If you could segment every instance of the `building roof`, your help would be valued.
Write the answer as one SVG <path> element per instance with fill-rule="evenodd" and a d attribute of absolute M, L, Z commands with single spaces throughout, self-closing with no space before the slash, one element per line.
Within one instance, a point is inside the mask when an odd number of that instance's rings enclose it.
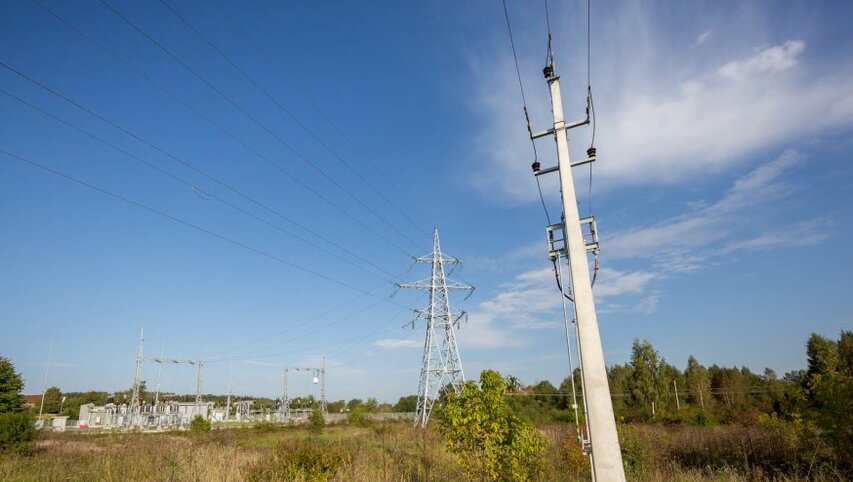
<path fill-rule="evenodd" d="M 33 404 L 33 405 L 40 402 L 41 398 L 41 394 L 37 394 L 35 395 L 23 395 L 24 399 L 25 399 L 25 403 L 29 404 Z"/>

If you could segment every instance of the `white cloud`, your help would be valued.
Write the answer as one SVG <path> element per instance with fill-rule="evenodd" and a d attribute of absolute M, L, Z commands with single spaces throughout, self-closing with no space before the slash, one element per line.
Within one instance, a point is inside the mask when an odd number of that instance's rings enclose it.
<path fill-rule="evenodd" d="M 705 31 L 697 37 L 693 45 L 694 48 L 699 46 L 703 44 L 709 39 L 711 35 L 711 31 Z"/>
<path fill-rule="evenodd" d="M 395 349 L 421 347 L 421 342 L 411 339 L 382 339 L 374 342 L 374 345 L 380 348 L 387 349 Z"/>
<path fill-rule="evenodd" d="M 719 68 L 718 73 L 724 77 L 740 80 L 748 80 L 756 75 L 781 72 L 795 67 L 798 62 L 797 57 L 805 50 L 805 42 L 799 40 L 793 41 L 789 40 L 782 45 L 759 50 L 752 56 L 745 59 L 730 62 Z"/>
<path fill-rule="evenodd" d="M 611 297 L 631 293 L 643 293 L 649 283 L 659 277 L 659 274 L 651 272 L 624 272 L 612 269 L 601 269 L 596 280 L 595 291 L 596 298 L 600 298 Z"/>
<path fill-rule="evenodd" d="M 552 321 L 527 321 L 525 322 L 517 322 L 512 324 L 512 328 L 517 329 L 529 330 L 556 329 L 562 329 L 564 325 L 562 322 Z"/>
<path fill-rule="evenodd" d="M 596 42 L 595 103 L 598 120 L 595 140 L 600 153 L 596 168 L 597 185 L 612 188 L 621 184 L 651 184 L 672 183 L 700 175 L 715 174 L 748 161 L 748 155 L 761 149 L 812 138 L 834 127 L 849 128 L 853 123 L 853 58 L 839 58 L 828 71 L 809 59 L 805 40 L 793 38 L 745 52 L 742 45 L 761 46 L 760 36 L 746 26 L 717 25 L 697 37 L 696 44 L 706 43 L 712 30 L 726 37 L 717 50 L 703 50 L 702 56 L 658 32 L 655 15 L 636 6 L 626 5 L 615 18 L 606 20 L 608 34 Z M 471 183 L 486 196 L 504 204 L 538 201 L 538 193 L 529 168 L 533 155 L 527 133 L 511 57 L 493 59 L 475 58 L 471 63 L 475 77 L 472 107 L 482 120 L 482 130 L 474 142 Z M 577 44 L 556 46 L 563 54 L 557 67 L 564 78 L 563 97 L 570 121 L 583 114 L 583 81 L 577 73 L 586 71 L 585 60 L 569 55 L 580 53 Z M 550 122 L 549 101 L 538 58 L 534 60 L 523 56 L 519 59 L 534 129 L 545 129 Z M 545 166 L 553 163 L 553 146 L 545 140 L 538 142 L 540 160 Z M 571 145 L 580 149 L 588 141 L 589 130 L 571 130 Z M 545 176 L 543 189 L 547 193 L 556 193 L 555 176 Z"/>
<path fill-rule="evenodd" d="M 761 203 L 770 203 L 793 192 L 793 188 L 779 177 L 785 172 L 793 168 L 803 160 L 802 156 L 795 151 L 787 151 L 776 159 L 757 168 L 735 181 L 731 188 L 718 200 L 712 203 L 694 203 L 694 208 L 686 213 L 666 219 L 653 226 L 617 233 L 604 241 L 608 259 L 639 258 L 651 258 L 656 260 L 659 268 L 669 272 L 687 272 L 695 270 L 705 262 L 711 253 L 700 249 L 711 247 L 721 242 L 728 242 L 728 252 L 748 247 L 744 242 L 733 239 L 735 228 L 739 227 L 738 214 Z M 782 237 L 765 235 L 761 247 L 781 245 Z M 817 237 L 799 238 L 804 242 L 818 242 Z M 759 247 L 755 240 L 751 247 Z"/>
<path fill-rule="evenodd" d="M 499 290 L 492 298 L 482 302 L 471 312 L 469 326 L 474 330 L 464 330 L 466 345 L 490 347 L 517 346 L 523 343 L 518 337 L 514 337 L 505 327 L 515 330 L 525 330 L 562 329 L 562 304 L 552 267 L 524 271 L 516 275 L 511 282 L 500 285 Z M 622 271 L 611 269 L 601 269 L 595 285 L 596 298 L 610 298 L 628 294 L 639 294 L 646 291 L 649 284 L 657 278 L 657 273 L 633 271 Z"/>

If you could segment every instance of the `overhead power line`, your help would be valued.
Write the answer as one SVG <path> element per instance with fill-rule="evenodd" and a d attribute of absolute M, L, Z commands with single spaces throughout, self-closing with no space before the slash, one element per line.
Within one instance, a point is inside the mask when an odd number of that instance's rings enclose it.
<path fill-rule="evenodd" d="M 335 150 L 256 81 L 204 35 L 200 31 L 165 0 L 159 2 L 172 13 L 200 39 L 236 70 L 250 83 L 272 102 L 295 123 L 338 161 L 385 201 L 391 207 L 399 213 L 413 226 L 428 237 L 430 233 L 412 220 L 405 211 L 401 209 L 390 199 L 359 172 L 340 155 Z M 392 224 L 385 222 L 389 227 L 409 241 L 414 242 Z M 380 216 L 364 203 L 361 204 L 384 221 L 384 218 Z"/>
<path fill-rule="evenodd" d="M 215 177 L 193 164 L 180 158 L 164 148 L 144 138 L 50 87 L 31 77 L 25 73 L 0 61 L 0 65 L 8 70 L 79 109 L 93 116 L 172 159 L 179 163 L 256 205 L 272 213 L 291 224 L 337 248 L 390 277 L 400 279 L 395 275 L 322 235 L 236 188 Z M 97 136 L 77 127 L 10 93 L 2 91 L 8 96 L 38 111 L 123 153 L 153 169 L 196 190 L 196 185 L 153 164 L 123 150 Z M 342 257 L 280 227 L 207 191 L 203 191 L 203 195 L 211 197 L 238 211 L 318 249 L 339 258 Z M 349 260 L 344 261 L 363 270 L 365 269 Z"/>
<path fill-rule="evenodd" d="M 250 35 L 246 33 L 245 29 L 241 28 L 231 15 L 224 13 L 220 7 L 220 12 L 232 26 L 235 32 L 242 36 L 251 47 L 275 70 L 277 74 L 289 84 L 293 89 L 336 133 L 341 138 L 365 161 L 373 165 L 376 164 L 358 146 L 347 134 L 345 130 L 340 128 L 330 115 L 326 114 L 309 95 L 304 92 L 281 68 L 278 64 L 253 41 Z M 389 189 L 393 190 L 395 195 L 404 200 L 409 206 L 412 212 L 416 213 L 427 225 L 434 225 L 414 201 L 410 199 L 403 190 L 397 189 L 394 185 L 384 174 L 382 170 L 374 170 Z M 417 227 L 421 226 L 413 222 Z"/>
<path fill-rule="evenodd" d="M 258 221 L 317 250 L 329 255 L 354 267 L 366 273 L 383 279 L 386 283 L 393 284 L 394 280 L 387 278 L 376 273 L 331 250 L 324 248 L 309 240 L 285 229 L 227 200 L 199 187 L 194 183 L 162 168 L 153 163 L 131 153 L 102 138 L 68 122 L 23 99 L 0 88 L 1 93 L 34 110 L 94 139 L 151 169 L 180 183 L 208 199 L 217 201 L 240 213 Z M 383 272 L 399 280 L 400 278 L 338 245 L 334 242 L 318 234 L 314 234 L 318 237 Z M 282 215 L 283 218 L 309 232 L 314 233 L 293 220 Z"/>
<path fill-rule="evenodd" d="M 256 125 L 272 137 L 295 156 L 307 164 L 324 178 L 383 222 L 402 235 L 408 241 L 421 250 L 418 244 L 400 232 L 389 222 L 321 168 L 253 115 L 185 62 L 155 39 L 143 29 L 114 7 L 104 0 L 99 0 L 103 5 L 133 28 L 209 88 L 249 119 Z"/>
<path fill-rule="evenodd" d="M 87 34 L 73 25 L 57 13 L 37 0 L 30 0 L 59 21 L 68 28 L 73 31 L 158 89 L 208 123 L 263 161 L 326 203 L 345 215 L 366 230 L 394 247 L 406 256 L 411 256 L 406 250 L 362 221 L 351 213 L 345 208 L 336 203 L 282 167 L 278 163 L 261 153 L 242 139 L 212 119 L 201 112 L 186 101 L 169 90 L 154 79 L 143 72 L 128 61 Z"/>
<path fill-rule="evenodd" d="M 256 248 L 237 240 L 217 233 L 213 231 L 172 215 L 115 193 L 86 181 L 47 166 L 37 161 L 19 155 L 0 148 L 0 153 L 60 177 L 146 211 L 152 213 L 176 223 L 195 230 L 290 267 L 297 270 L 332 283 L 400 307 L 408 308 L 406 306 L 353 285 L 349 284 L 331 276 L 323 274 L 295 263 L 263 250 Z"/>

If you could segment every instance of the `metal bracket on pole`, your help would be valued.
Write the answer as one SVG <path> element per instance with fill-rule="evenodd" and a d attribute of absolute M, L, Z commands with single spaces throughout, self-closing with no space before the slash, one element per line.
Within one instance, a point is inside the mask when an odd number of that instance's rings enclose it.
<path fill-rule="evenodd" d="M 578 161 L 572 161 L 570 164 L 572 168 L 576 167 L 591 163 L 596 161 L 596 156 L 594 155 Z M 538 176 L 555 172 L 559 172 L 559 165 L 539 170 L 533 173 L 536 176 Z"/>
<path fill-rule="evenodd" d="M 587 251 L 596 254 L 600 251 L 598 232 L 596 222 L 594 216 L 588 216 L 590 217 L 581 218 L 580 223 L 583 231 L 584 226 L 588 226 L 588 233 L 583 233 L 585 244 Z"/>
<path fill-rule="evenodd" d="M 555 129 L 551 128 L 546 130 L 537 132 L 536 133 L 532 133 L 530 137 L 534 140 L 540 138 L 550 135 L 554 134 L 554 130 Z"/>
<path fill-rule="evenodd" d="M 548 246 L 548 254 L 549 260 L 554 261 L 561 257 L 566 257 L 566 250 L 565 227 L 564 223 L 558 223 L 546 226 L 546 234 Z"/>

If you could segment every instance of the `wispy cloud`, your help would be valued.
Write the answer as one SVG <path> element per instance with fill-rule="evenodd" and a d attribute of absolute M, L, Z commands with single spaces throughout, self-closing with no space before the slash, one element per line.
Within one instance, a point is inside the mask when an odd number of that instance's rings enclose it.
<path fill-rule="evenodd" d="M 699 35 L 698 35 L 693 45 L 694 48 L 699 46 L 707 42 L 711 35 L 711 31 L 706 31 Z"/>
<path fill-rule="evenodd" d="M 523 343 L 518 337 L 511 336 L 511 330 L 550 330 L 563 329 L 562 304 L 552 266 L 524 271 L 516 275 L 511 282 L 500 285 L 497 292 L 489 299 L 480 303 L 472 312 L 471 319 L 479 340 L 468 337 L 466 342 L 481 346 L 495 347 L 502 346 L 517 346 Z M 595 290 L 597 298 L 611 298 L 627 294 L 639 294 L 645 292 L 649 284 L 658 277 L 656 273 L 637 271 L 622 271 L 611 269 L 602 269 L 597 279 Z M 654 303 L 646 301 L 644 312 L 654 308 Z"/>
<path fill-rule="evenodd" d="M 608 259 L 644 258 L 653 262 L 657 275 L 647 274 L 652 278 L 666 274 L 693 272 L 714 258 L 732 253 L 739 250 L 802 246 L 818 243 L 830 235 L 827 229 L 831 221 L 824 219 L 793 222 L 769 231 L 757 232 L 742 220 L 744 212 L 759 205 L 770 204 L 794 193 L 796 189 L 783 179 L 783 174 L 802 162 L 803 156 L 795 151 L 789 150 L 773 160 L 757 168 L 735 181 L 730 189 L 719 199 L 713 202 L 696 202 L 684 213 L 663 220 L 652 226 L 616 233 L 604 241 Z"/>
<path fill-rule="evenodd" d="M 660 284 L 664 280 L 698 271 L 710 264 L 724 262 L 726 257 L 740 251 L 805 246 L 819 243 L 831 235 L 832 220 L 825 218 L 796 221 L 769 229 L 753 227 L 745 213 L 780 202 L 798 191 L 785 177 L 803 162 L 804 156 L 791 150 L 739 177 L 717 200 L 699 200 L 688 203 L 682 212 L 664 219 L 653 225 L 618 232 L 603 240 L 607 265 L 598 272 L 594 292 L 603 312 L 653 313 L 664 294 Z M 507 329 L 559 329 L 561 304 L 552 267 L 525 270 L 514 276 L 511 281 L 501 284 L 494 295 L 477 306 L 472 316 L 481 332 L 489 332 L 487 346 L 519 342 L 506 336 Z M 642 269 L 620 269 L 615 267 L 629 262 L 646 266 Z"/>
<path fill-rule="evenodd" d="M 391 349 L 412 348 L 421 346 L 421 342 L 411 339 L 381 339 L 374 342 L 374 345 L 380 348 L 387 349 Z"/>
<path fill-rule="evenodd" d="M 599 121 L 595 133 L 600 157 L 595 169 L 601 185 L 671 183 L 710 173 L 719 173 L 750 160 L 747 154 L 790 141 L 810 138 L 832 128 L 853 126 L 853 59 L 834 64 L 830 71 L 817 67 L 816 59 L 809 59 L 806 40 L 794 38 L 766 46 L 744 27 L 737 31 L 725 31 L 726 25 L 713 25 L 694 40 L 697 45 L 706 43 L 719 26 L 727 41 L 698 58 L 688 44 L 680 47 L 654 27 L 657 20 L 651 11 L 627 4 L 612 21 L 613 27 L 596 45 L 597 58 L 609 60 L 598 63 L 595 106 Z M 510 57 L 498 60 L 477 58 L 471 61 L 477 85 L 472 109 L 483 118 L 483 129 L 474 144 L 472 184 L 486 196 L 504 204 L 538 201 L 538 192 L 529 170 L 532 154 L 520 103 L 514 68 Z M 535 64 L 521 58 L 528 105 L 536 128 L 546 128 L 550 121 L 547 92 Z M 567 81 L 563 91 L 568 116 L 581 117 L 582 98 Z M 564 58 L 560 70 L 570 82 L 573 70 L 586 71 L 579 58 Z M 590 132 L 572 131 L 572 144 L 578 146 L 587 141 Z M 539 156 L 554 157 L 551 149 L 544 142 Z M 552 179 L 547 179 L 546 192 L 556 192 Z M 561 52 L 577 52 L 576 46 L 562 46 Z"/>

